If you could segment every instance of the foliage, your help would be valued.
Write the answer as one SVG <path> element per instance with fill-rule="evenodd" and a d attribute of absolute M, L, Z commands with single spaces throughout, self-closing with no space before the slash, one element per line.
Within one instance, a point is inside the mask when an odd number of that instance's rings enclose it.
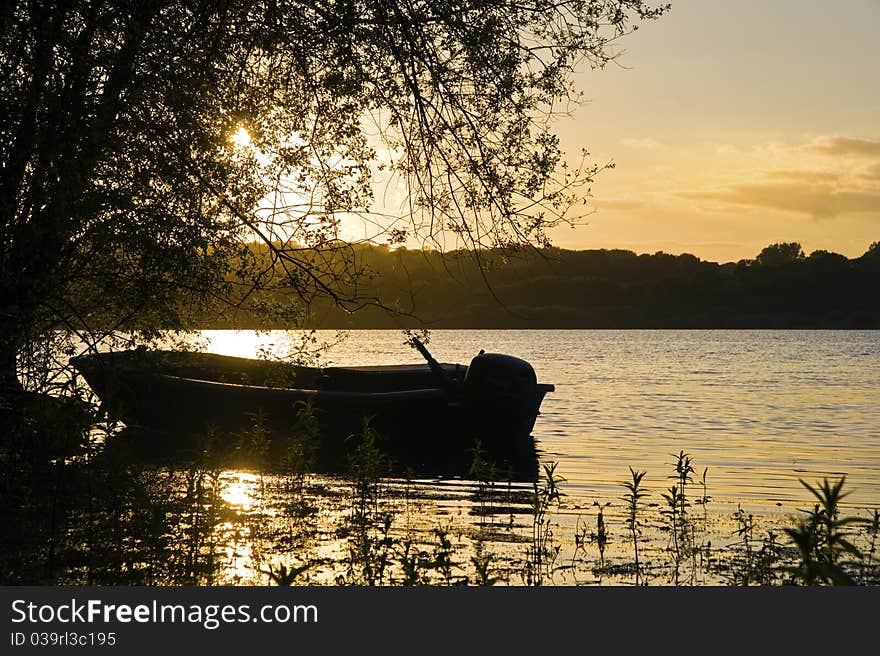
<path fill-rule="evenodd" d="M 306 477 L 313 469 L 317 458 L 320 440 L 320 426 L 311 400 L 297 402 L 296 419 L 291 429 L 291 433 L 286 443 L 286 449 L 282 458 L 282 467 L 287 475 L 291 490 L 301 495 L 304 488 Z"/>
<path fill-rule="evenodd" d="M 800 556 L 800 564 L 791 570 L 796 579 L 808 585 L 820 584 L 851 585 L 856 582 L 849 570 L 852 561 L 862 559 L 862 554 L 853 542 L 848 527 L 867 522 L 862 517 L 840 517 L 840 502 L 846 495 L 842 490 L 845 480 L 843 476 L 834 483 L 829 483 L 827 478 L 815 486 L 801 480 L 802 485 L 813 495 L 818 502 L 795 527 L 786 528 L 785 532 L 796 546 Z"/>
<path fill-rule="evenodd" d="M 667 508 L 661 513 L 667 518 L 667 525 L 672 537 L 672 550 L 674 558 L 674 584 L 679 584 L 680 566 L 693 551 L 693 526 L 688 514 L 688 509 L 691 505 L 687 493 L 687 487 L 692 481 L 691 475 L 694 471 L 689 454 L 681 450 L 676 457 L 674 473 L 668 477 L 677 480 L 677 484 L 671 486 L 666 492 L 661 494 Z"/>
<path fill-rule="evenodd" d="M 348 538 L 348 564 L 347 579 L 340 580 L 356 584 L 373 586 L 383 584 L 392 559 L 395 543 L 391 533 L 394 514 L 380 509 L 380 493 L 382 476 L 387 473 L 387 461 L 378 444 L 378 434 L 370 425 L 370 418 L 364 418 L 361 435 L 353 437 L 359 440 L 349 459 L 349 475 L 354 487 L 351 499 L 353 506 L 348 516 L 344 530 Z"/>
<path fill-rule="evenodd" d="M 778 266 L 795 262 L 804 258 L 805 255 L 800 244 L 796 242 L 788 242 L 786 243 L 775 243 L 766 247 L 760 252 L 756 258 L 756 263 L 763 266 Z"/>
<path fill-rule="evenodd" d="M 499 581 L 500 577 L 496 575 L 493 570 L 493 563 L 496 557 L 490 552 L 487 551 L 483 540 L 477 540 L 474 546 L 474 552 L 471 558 L 471 562 L 474 568 L 474 584 L 480 586 L 493 586 Z"/>
<path fill-rule="evenodd" d="M 286 564 L 282 563 L 278 565 L 270 565 L 261 571 L 273 582 L 279 586 L 290 586 L 295 585 L 298 579 L 310 569 L 314 567 L 316 563 L 310 562 L 301 565 L 291 566 L 289 569 Z"/>
<path fill-rule="evenodd" d="M 736 533 L 738 540 L 731 545 L 735 553 L 731 559 L 726 573 L 731 584 L 739 586 L 759 585 L 766 586 L 780 583 L 785 576 L 783 545 L 777 541 L 777 533 L 771 530 L 758 540 L 754 515 L 746 513 L 740 505 L 733 516 L 737 526 Z"/>
<path fill-rule="evenodd" d="M 193 313 L 210 301 L 231 318 L 241 308 L 295 322 L 314 298 L 324 297 L 349 311 L 380 300 L 364 296 L 359 282 L 366 271 L 341 233 L 342 222 L 360 218 L 371 239 L 465 246 L 480 260 L 479 248 L 546 243 L 546 227 L 568 220 L 576 189 L 590 179 L 595 167 L 566 168 L 550 120 L 573 96 L 570 76 L 580 63 L 601 67 L 613 57 L 612 43 L 641 21 L 663 13 L 640 0 L 490 3 L 464 1 L 422 2 L 313 3 L 300 0 L 232 0 L 222 3 L 22 0 L 4 3 L 0 12 L 0 224 L 0 371 L 4 388 L 17 388 L 16 356 L 57 328 L 70 330 L 84 349 L 117 329 L 141 330 L 147 338 L 158 328 L 185 327 Z M 373 214 L 372 182 L 381 169 L 404 187 L 410 201 L 395 218 Z M 285 290 L 287 299 L 254 301 L 254 290 Z M 252 242 L 261 243 L 269 258 L 254 257 Z"/>
<path fill-rule="evenodd" d="M 817 252 L 783 266 L 761 266 L 753 260 L 723 263 L 704 261 L 690 254 L 638 254 L 624 250 L 569 250 L 547 248 L 513 257 L 500 250 L 482 251 L 484 261 L 503 260 L 503 264 L 482 271 L 466 251 L 442 253 L 361 245 L 356 248 L 360 261 L 375 274 L 363 287 L 364 292 L 379 298 L 398 299 L 399 316 L 391 317 L 379 307 L 367 307 L 350 314 L 328 302 L 315 301 L 308 325 L 323 328 L 389 328 L 430 326 L 441 328 L 603 328 L 688 327 L 729 328 L 880 327 L 880 269 L 871 255 L 848 259 L 838 254 Z M 209 313 L 197 325 L 204 327 L 258 327 L 259 318 L 240 311 L 235 322 L 211 323 Z"/>

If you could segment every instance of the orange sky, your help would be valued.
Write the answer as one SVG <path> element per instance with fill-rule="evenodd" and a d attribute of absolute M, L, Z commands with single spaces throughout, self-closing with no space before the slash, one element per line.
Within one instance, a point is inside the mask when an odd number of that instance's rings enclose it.
<path fill-rule="evenodd" d="M 574 154 L 585 146 L 598 163 L 613 161 L 616 168 L 600 173 L 592 188 L 594 212 L 583 227 L 559 229 L 553 235 L 556 245 L 569 248 L 625 248 L 640 252 L 689 252 L 708 260 L 725 261 L 754 257 L 764 245 L 779 241 L 800 241 L 807 252 L 822 248 L 855 257 L 880 238 L 880 44 L 880 1 L 850 0 L 840 3 L 812 0 L 673 0 L 671 12 L 620 42 L 625 52 L 605 70 L 582 73 L 576 78 L 588 101 L 557 126 L 565 150 Z"/>

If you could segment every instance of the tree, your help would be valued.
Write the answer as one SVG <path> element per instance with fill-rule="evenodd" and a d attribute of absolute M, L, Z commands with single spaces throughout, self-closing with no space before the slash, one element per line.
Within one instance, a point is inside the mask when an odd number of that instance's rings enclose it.
<path fill-rule="evenodd" d="M 775 243 L 766 247 L 760 252 L 756 258 L 757 263 L 764 266 L 777 266 L 793 262 L 804 259 L 805 255 L 803 250 L 800 244 L 796 242 L 788 242 L 784 243 Z"/>
<path fill-rule="evenodd" d="M 89 343 L 119 328 L 145 331 L 186 325 L 190 309 L 212 300 L 233 309 L 248 301 L 254 290 L 277 285 L 305 304 L 316 296 L 328 297 L 349 311 L 378 299 L 361 298 L 358 282 L 362 267 L 338 231 L 343 218 L 357 216 L 378 225 L 376 235 L 393 242 L 416 238 L 439 248 L 449 243 L 467 246 L 478 260 L 483 246 L 519 247 L 546 243 L 546 228 L 566 219 L 576 191 L 596 170 L 588 165 L 567 169 L 550 121 L 574 97 L 569 74 L 583 62 L 598 68 L 613 58 L 613 40 L 665 11 L 639 0 L 485 1 L 463 0 L 308 0 L 224 0 L 218 3 L 171 0 L 24 0 L 3 3 L 0 13 L 0 262 L 0 373 L 5 391 L 18 388 L 23 365 L 59 327 Z M 380 146 L 391 156 L 387 168 L 409 188 L 409 207 L 389 222 L 369 213 Z"/>
<path fill-rule="evenodd" d="M 872 242 L 864 254 L 859 258 L 856 261 L 858 268 L 864 271 L 880 273 L 880 241 Z"/>

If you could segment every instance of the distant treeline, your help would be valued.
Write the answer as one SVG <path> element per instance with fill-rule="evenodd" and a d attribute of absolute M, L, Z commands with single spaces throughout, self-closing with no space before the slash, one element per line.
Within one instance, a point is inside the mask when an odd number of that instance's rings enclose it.
<path fill-rule="evenodd" d="M 434 251 L 394 250 L 379 246 L 360 247 L 355 251 L 360 264 L 371 274 L 360 290 L 377 298 L 382 306 L 398 309 L 398 314 L 371 304 L 351 313 L 323 300 L 311 304 L 306 323 L 315 328 L 753 328 L 880 328 L 880 243 L 874 243 L 863 256 L 852 259 L 825 250 L 806 255 L 796 242 L 769 245 L 753 259 L 721 264 L 702 260 L 692 255 L 638 254 L 624 250 L 563 250 L 554 248 L 522 253 L 482 252 L 479 266 L 472 253 L 454 252 L 443 255 Z M 243 314 L 221 326 L 253 327 Z"/>

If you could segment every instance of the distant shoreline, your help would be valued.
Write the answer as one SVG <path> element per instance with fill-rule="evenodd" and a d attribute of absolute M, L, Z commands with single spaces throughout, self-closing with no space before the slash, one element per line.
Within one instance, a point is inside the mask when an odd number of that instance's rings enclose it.
<path fill-rule="evenodd" d="M 434 252 L 394 250 L 378 246 L 360 246 L 356 251 L 357 263 L 368 274 L 358 291 L 360 302 L 348 305 L 319 296 L 306 306 L 301 299 L 276 289 L 254 294 L 254 303 L 277 304 L 299 313 L 297 318 L 272 321 L 246 308 L 205 308 L 190 315 L 189 325 L 204 328 L 286 328 L 300 325 L 317 329 L 451 328 L 459 329 L 880 329 L 880 246 L 873 245 L 862 257 L 851 259 L 821 250 L 805 256 L 797 243 L 769 245 L 755 259 L 723 264 L 702 260 L 692 255 L 640 255 L 624 250 L 548 250 L 506 258 L 503 253 L 487 254 L 482 268 L 466 253 L 441 254 Z"/>

